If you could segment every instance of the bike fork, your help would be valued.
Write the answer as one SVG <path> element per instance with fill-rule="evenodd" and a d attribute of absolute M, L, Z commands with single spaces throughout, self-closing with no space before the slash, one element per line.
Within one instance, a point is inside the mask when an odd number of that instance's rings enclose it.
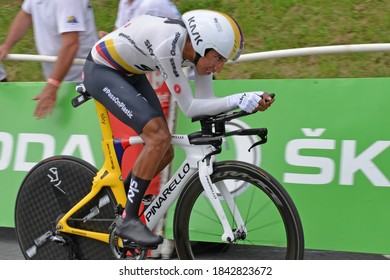
<path fill-rule="evenodd" d="M 223 228 L 224 232 L 222 236 L 222 240 L 228 242 L 233 242 L 239 237 L 235 234 L 240 234 L 241 237 L 246 235 L 246 229 L 242 218 L 235 204 L 231 194 L 227 188 L 225 184 L 219 184 L 218 187 L 212 183 L 210 176 L 213 172 L 212 164 L 210 159 L 206 158 L 198 163 L 199 167 L 199 177 L 207 197 L 212 204 L 221 223 Z M 218 196 L 219 191 L 226 202 L 233 216 L 237 226 L 236 232 L 233 232 L 233 230 L 230 226 Z"/>

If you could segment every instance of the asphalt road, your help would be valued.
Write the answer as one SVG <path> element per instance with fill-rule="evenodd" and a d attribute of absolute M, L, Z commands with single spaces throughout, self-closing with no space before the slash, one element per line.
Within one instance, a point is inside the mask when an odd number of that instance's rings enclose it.
<path fill-rule="evenodd" d="M 384 260 L 389 259 L 385 256 L 377 254 L 358 253 L 344 252 L 326 251 L 310 250 L 305 251 L 305 259 L 310 260 Z M 24 258 L 16 239 L 15 232 L 13 228 L 8 228 L 0 227 L 0 260 L 23 260 Z"/>

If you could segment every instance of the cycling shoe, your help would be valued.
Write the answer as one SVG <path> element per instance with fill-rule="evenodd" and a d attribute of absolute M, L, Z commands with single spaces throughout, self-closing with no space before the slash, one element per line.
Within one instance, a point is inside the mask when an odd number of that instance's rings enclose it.
<path fill-rule="evenodd" d="M 139 218 L 125 219 L 118 217 L 116 224 L 116 235 L 122 238 L 125 246 L 129 244 L 131 248 L 135 246 L 146 249 L 153 249 L 157 248 L 157 246 L 163 242 L 163 238 L 160 236 L 153 233 L 141 222 Z"/>

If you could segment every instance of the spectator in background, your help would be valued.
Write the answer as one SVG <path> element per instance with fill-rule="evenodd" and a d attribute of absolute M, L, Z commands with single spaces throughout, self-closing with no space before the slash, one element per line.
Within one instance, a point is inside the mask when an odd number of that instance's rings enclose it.
<path fill-rule="evenodd" d="M 37 118 L 43 118 L 51 114 L 57 98 L 57 91 L 60 86 L 62 81 L 72 81 L 81 82 L 82 65 L 72 65 L 75 58 L 86 58 L 91 48 L 98 39 L 93 12 L 89 0 L 24 0 L 21 9 L 17 14 L 11 25 L 8 33 L 2 45 L 0 45 L 0 61 L 4 59 L 15 44 L 22 39 L 30 27 L 33 27 L 35 43 L 39 54 L 58 57 L 55 63 L 42 62 L 42 67 L 47 83 L 41 93 L 40 93 L 32 99 L 39 101 L 33 114 Z"/>
<path fill-rule="evenodd" d="M 162 16 L 172 18 L 180 18 L 181 15 L 176 6 L 169 0 L 120 0 L 118 7 L 117 15 L 114 30 L 124 25 L 131 19 L 135 17 L 140 15 L 147 14 L 158 16 Z M 109 32 L 103 31 L 99 31 L 99 36 L 100 38 L 106 35 Z"/>
<path fill-rule="evenodd" d="M 7 82 L 7 75 L 2 63 L 0 63 L 0 82 Z"/>
<path fill-rule="evenodd" d="M 146 14 L 168 17 L 173 18 L 180 18 L 181 15 L 175 5 L 169 0 L 120 0 L 117 17 L 115 24 L 115 27 L 118 28 L 123 25 L 127 23 L 127 21 L 139 15 Z"/>

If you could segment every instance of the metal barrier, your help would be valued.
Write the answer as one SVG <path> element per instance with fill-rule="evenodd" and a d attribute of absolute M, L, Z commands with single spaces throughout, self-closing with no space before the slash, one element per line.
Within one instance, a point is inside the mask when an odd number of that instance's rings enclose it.
<path fill-rule="evenodd" d="M 235 63 L 246 62 L 269 59 L 290 57 L 315 55 L 330 54 L 352 53 L 365 52 L 386 52 L 390 51 L 390 43 L 376 43 L 374 44 L 357 44 L 343 45 L 327 46 L 311 47 L 281 50 L 243 54 L 240 57 Z M 50 56 L 26 54 L 10 54 L 5 57 L 5 60 L 35 61 L 38 62 L 55 62 L 57 58 L 56 56 Z M 80 65 L 84 64 L 85 59 L 76 58 L 73 63 Z M 234 62 L 228 61 L 229 64 Z"/>

